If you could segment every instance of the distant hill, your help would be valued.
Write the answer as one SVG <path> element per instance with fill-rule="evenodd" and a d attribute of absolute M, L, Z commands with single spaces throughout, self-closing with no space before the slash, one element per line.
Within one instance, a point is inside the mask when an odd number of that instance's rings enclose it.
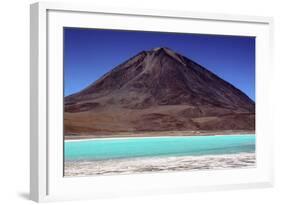
<path fill-rule="evenodd" d="M 65 134 L 113 134 L 117 132 L 165 131 L 210 130 L 255 130 L 255 103 L 246 95 L 243 92 L 200 65 L 184 56 L 181 55 L 168 48 L 156 48 L 149 51 L 143 51 L 113 69 L 84 89 L 79 92 L 64 98 L 64 124 Z"/>

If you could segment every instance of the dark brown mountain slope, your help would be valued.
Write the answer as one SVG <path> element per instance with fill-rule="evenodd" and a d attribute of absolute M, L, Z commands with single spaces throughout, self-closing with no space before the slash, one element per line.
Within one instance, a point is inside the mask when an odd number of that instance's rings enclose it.
<path fill-rule="evenodd" d="M 255 130 L 255 103 L 241 91 L 193 61 L 167 48 L 157 48 L 150 51 L 143 51 L 107 73 L 88 87 L 75 94 L 65 97 L 65 117 L 64 121 L 66 134 L 96 134 L 103 133 L 114 134 L 114 132 L 159 131 L 213 130 Z"/>

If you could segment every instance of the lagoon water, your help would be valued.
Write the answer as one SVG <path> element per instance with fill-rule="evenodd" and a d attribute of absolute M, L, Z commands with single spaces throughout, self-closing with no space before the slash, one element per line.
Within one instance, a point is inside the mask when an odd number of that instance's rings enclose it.
<path fill-rule="evenodd" d="M 222 155 L 244 153 L 255 153 L 255 135 L 250 134 L 248 135 L 236 135 L 214 136 L 190 136 L 184 137 L 180 136 L 152 137 L 132 138 L 100 139 L 83 140 L 73 141 L 65 141 L 64 146 L 64 157 L 66 161 L 96 161 L 105 160 L 124 159 L 155 157 L 193 156 L 218 155 Z"/>

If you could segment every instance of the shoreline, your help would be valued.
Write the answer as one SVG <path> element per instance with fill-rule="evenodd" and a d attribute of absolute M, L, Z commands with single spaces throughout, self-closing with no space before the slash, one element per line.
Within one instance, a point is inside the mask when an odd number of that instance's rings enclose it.
<path fill-rule="evenodd" d="M 248 135 L 255 134 L 255 131 L 248 131 L 241 130 L 237 131 L 231 130 L 227 130 L 225 131 L 192 131 L 172 132 L 174 131 L 168 132 L 153 132 L 133 133 L 127 133 L 129 132 L 124 133 L 120 133 L 113 135 L 65 135 L 64 138 L 64 142 L 88 140 L 104 140 L 108 139 L 108 140 L 116 139 L 120 139 L 141 138 L 152 138 L 173 137 L 186 137 L 207 136 L 215 136 L 236 135 Z"/>
<path fill-rule="evenodd" d="M 64 177 L 83 176 L 91 176 L 104 175 L 123 174 L 145 173 L 158 172 L 186 171 L 207 170 L 218 170 L 227 169 L 248 168 L 252 168 L 256 166 L 256 156 L 255 152 L 251 153 L 245 152 L 240 153 L 215 155 L 189 156 L 179 156 L 159 157 L 137 158 L 118 159 L 95 161 L 64 161 Z"/>
<path fill-rule="evenodd" d="M 88 141 L 98 140 L 96 141 L 103 140 L 114 140 L 137 139 L 156 138 L 164 138 L 177 137 L 181 138 L 182 137 L 215 137 L 223 137 L 227 135 L 198 135 L 190 136 L 192 135 L 186 136 L 180 136 L 173 135 L 169 136 L 148 136 L 140 137 L 142 136 L 136 137 L 115 137 L 109 138 L 111 137 L 103 138 L 92 138 L 78 139 L 64 140 L 64 142 Z M 227 136 L 233 136 L 231 137 L 240 136 L 246 136 L 256 134 L 254 133 L 252 134 L 230 134 Z"/>

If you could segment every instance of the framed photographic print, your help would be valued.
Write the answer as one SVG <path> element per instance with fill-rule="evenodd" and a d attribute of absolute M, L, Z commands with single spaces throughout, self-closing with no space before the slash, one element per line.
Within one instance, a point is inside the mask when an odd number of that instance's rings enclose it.
<path fill-rule="evenodd" d="M 259 17 L 196 13 L 179 11 L 163 11 L 108 8 L 97 8 L 91 5 L 50 3 L 36 3 L 31 6 L 31 148 L 31 170 L 30 195 L 32 200 L 39 201 L 64 200 L 164 193 L 272 186 L 273 180 L 272 146 L 273 142 L 273 134 L 270 124 L 271 114 L 270 110 L 271 100 L 270 90 L 272 33 L 272 19 L 268 17 Z"/>

